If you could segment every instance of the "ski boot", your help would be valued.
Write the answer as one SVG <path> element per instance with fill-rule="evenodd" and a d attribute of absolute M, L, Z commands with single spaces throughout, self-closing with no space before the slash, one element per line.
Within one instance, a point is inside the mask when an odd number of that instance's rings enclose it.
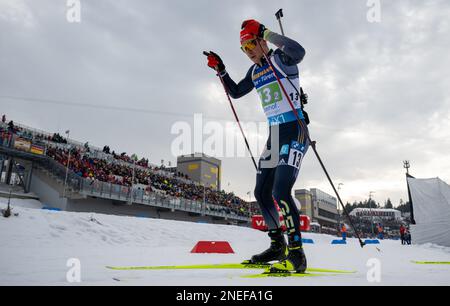
<path fill-rule="evenodd" d="M 280 261 L 286 258 L 287 252 L 287 245 L 283 233 L 281 229 L 277 230 L 271 231 L 270 230 L 268 234 L 271 239 L 271 243 L 269 248 L 261 253 L 253 256 L 247 263 L 254 264 L 267 264 L 272 261 Z"/>
<path fill-rule="evenodd" d="M 293 242 L 288 247 L 288 254 L 286 258 L 277 263 L 272 264 L 270 268 L 270 273 L 304 273 L 307 268 L 307 262 L 305 254 L 302 245 L 297 242 Z"/>

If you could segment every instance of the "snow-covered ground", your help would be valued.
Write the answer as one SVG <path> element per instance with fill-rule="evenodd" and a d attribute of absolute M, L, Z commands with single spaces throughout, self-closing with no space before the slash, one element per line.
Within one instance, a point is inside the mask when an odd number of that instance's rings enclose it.
<path fill-rule="evenodd" d="M 450 261 L 450 249 L 433 245 L 403 246 L 397 241 L 384 241 L 376 247 L 369 245 L 361 249 L 356 240 L 350 239 L 348 245 L 331 245 L 330 241 L 336 237 L 306 233 L 303 237 L 314 239 L 315 245 L 305 244 L 310 267 L 352 270 L 358 271 L 353 274 L 297 278 L 268 278 L 248 279 L 241 276 L 260 272 L 260 270 L 216 270 L 114 271 L 104 267 L 110 265 L 127 266 L 175 265 L 240 262 L 267 247 L 268 241 L 266 234 L 252 229 L 234 226 L 217 225 L 86 213 L 60 212 L 42 210 L 40 202 L 33 200 L 12 200 L 13 212 L 20 215 L 7 218 L 0 217 L 0 285 L 68 285 L 66 275 L 70 268 L 66 266 L 69 258 L 78 258 L 81 264 L 81 285 L 267 285 L 450 285 L 450 265 L 417 265 L 410 261 Z M 231 255 L 191 254 L 191 250 L 198 240 L 228 240 L 236 253 Z M 380 265 L 381 282 L 369 282 L 367 275 L 374 257 Z M 0 198 L 0 208 L 6 208 L 6 199 Z"/>

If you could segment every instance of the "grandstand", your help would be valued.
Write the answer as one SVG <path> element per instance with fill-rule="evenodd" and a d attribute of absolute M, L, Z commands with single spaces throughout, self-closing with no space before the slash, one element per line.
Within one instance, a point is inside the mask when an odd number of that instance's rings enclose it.
<path fill-rule="evenodd" d="M 186 175 L 164 167 L 149 163 L 148 159 L 130 156 L 125 152 L 118 154 L 105 145 L 102 149 L 91 145 L 63 137 L 56 133 L 50 133 L 10 121 L 6 123 L 5 116 L 0 124 L 0 165 L 4 183 L 11 184 L 12 173 L 19 177 L 18 182 L 24 189 L 25 193 L 32 191 L 47 205 L 63 210 L 97 212 L 115 214 L 134 215 L 190 221 L 221 223 L 248 224 L 251 218 L 248 203 L 232 193 L 205 187 L 191 180 Z"/>

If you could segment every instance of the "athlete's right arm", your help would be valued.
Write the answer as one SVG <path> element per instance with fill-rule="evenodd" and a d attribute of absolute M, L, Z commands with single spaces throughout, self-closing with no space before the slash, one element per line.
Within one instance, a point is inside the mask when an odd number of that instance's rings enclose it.
<path fill-rule="evenodd" d="M 232 80 L 228 73 L 224 70 L 221 74 L 221 76 L 224 82 L 227 91 L 230 95 L 232 98 L 237 99 L 251 92 L 254 87 L 254 86 L 251 75 L 253 70 L 253 66 L 252 66 L 247 73 L 244 79 L 243 79 L 237 84 Z"/>

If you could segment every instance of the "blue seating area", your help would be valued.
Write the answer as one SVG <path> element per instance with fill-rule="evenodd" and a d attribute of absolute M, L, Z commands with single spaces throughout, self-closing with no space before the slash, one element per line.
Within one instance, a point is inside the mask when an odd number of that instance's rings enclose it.
<path fill-rule="evenodd" d="M 61 211 L 61 209 L 53 207 L 47 206 L 43 206 L 42 208 L 43 210 L 56 211 Z"/>
<path fill-rule="evenodd" d="M 367 245 L 370 244 L 380 244 L 380 241 L 377 239 L 367 239 L 363 242 Z"/>
<path fill-rule="evenodd" d="M 305 244 L 314 244 L 314 240 L 312 239 L 302 238 L 302 243 Z"/>
<path fill-rule="evenodd" d="M 343 245 L 347 244 L 346 240 L 338 239 L 334 239 L 336 240 L 332 240 L 331 243 L 331 244 L 336 245 Z"/>

